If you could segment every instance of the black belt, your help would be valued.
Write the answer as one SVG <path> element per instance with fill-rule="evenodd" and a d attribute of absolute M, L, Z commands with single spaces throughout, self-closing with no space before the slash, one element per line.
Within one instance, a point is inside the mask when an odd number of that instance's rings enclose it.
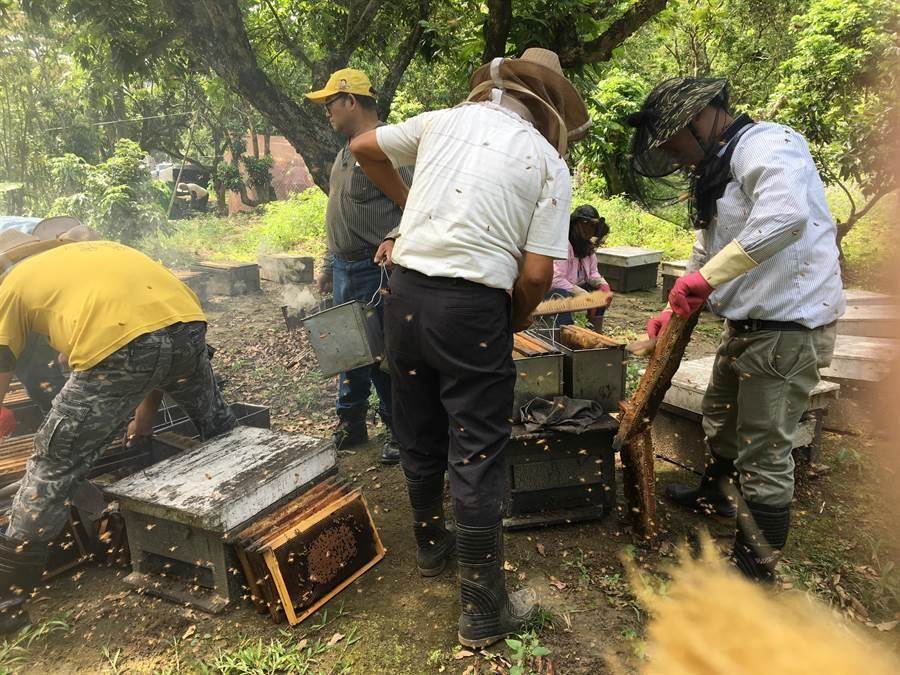
<path fill-rule="evenodd" d="M 750 319 L 740 320 L 734 320 L 728 319 L 728 326 L 737 333 L 744 333 L 764 330 L 773 331 L 809 331 L 811 329 L 797 322 L 786 322 L 767 320 Z"/>
<path fill-rule="evenodd" d="M 376 248 L 364 248 L 348 252 L 334 253 L 334 256 L 346 262 L 356 262 L 367 259 L 374 261 L 374 257 L 377 250 Z"/>

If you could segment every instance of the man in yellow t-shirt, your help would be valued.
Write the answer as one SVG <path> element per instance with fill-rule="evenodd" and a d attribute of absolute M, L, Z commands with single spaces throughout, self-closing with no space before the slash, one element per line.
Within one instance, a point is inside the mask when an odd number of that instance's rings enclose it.
<path fill-rule="evenodd" d="M 0 634 L 16 629 L 28 621 L 21 605 L 42 575 L 50 543 L 64 526 L 68 511 L 67 502 L 78 481 L 84 478 L 102 450 L 138 405 L 155 389 L 169 393 L 186 411 L 205 439 L 231 429 L 237 424 L 215 383 L 206 348 L 206 320 L 194 293 L 166 269 L 138 251 L 113 242 L 89 242 L 41 241 L 26 234 L 0 232 L 0 262 L 7 271 L 0 280 L 0 406 L 5 396 L 18 358 L 30 331 L 45 335 L 54 349 L 66 355 L 73 371 L 34 438 L 34 452 L 12 505 L 7 532 L 0 536 Z"/>

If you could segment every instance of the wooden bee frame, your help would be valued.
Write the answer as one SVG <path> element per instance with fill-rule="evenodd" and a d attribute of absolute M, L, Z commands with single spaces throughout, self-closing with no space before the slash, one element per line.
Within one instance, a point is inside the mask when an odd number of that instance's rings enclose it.
<path fill-rule="evenodd" d="M 261 613 L 269 612 L 277 622 L 283 615 L 292 626 L 302 622 L 382 559 L 386 552 L 382 544 L 365 499 L 359 490 L 350 490 L 347 485 L 328 480 L 242 531 L 234 543 L 249 586 L 253 603 Z"/>

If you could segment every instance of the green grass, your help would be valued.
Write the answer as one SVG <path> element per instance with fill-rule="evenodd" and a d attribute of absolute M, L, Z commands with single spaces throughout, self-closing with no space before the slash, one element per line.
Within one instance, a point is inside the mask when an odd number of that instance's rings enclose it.
<path fill-rule="evenodd" d="M 15 635 L 7 637 L 0 642 L 0 675 L 17 672 L 20 666 L 27 662 L 31 648 L 36 641 L 58 631 L 68 631 L 70 626 L 65 619 L 54 619 L 24 628 Z"/>
<path fill-rule="evenodd" d="M 226 218 L 206 216 L 173 222 L 171 234 L 158 233 L 144 238 L 138 246 L 149 255 L 170 266 L 181 266 L 197 259 L 223 259 L 245 261 L 255 261 L 259 253 L 294 252 L 319 258 L 326 250 L 325 227 L 325 210 L 328 197 L 316 187 L 293 195 L 288 199 L 267 204 L 256 212 L 239 214 Z"/>

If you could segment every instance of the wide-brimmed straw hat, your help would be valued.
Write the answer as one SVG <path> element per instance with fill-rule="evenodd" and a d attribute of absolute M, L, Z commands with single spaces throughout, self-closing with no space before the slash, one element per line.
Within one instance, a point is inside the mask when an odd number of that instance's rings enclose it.
<path fill-rule="evenodd" d="M 584 101 L 573 85 L 564 75 L 558 55 L 552 51 L 540 48 L 529 48 L 518 58 L 497 58 L 479 67 L 470 78 L 469 87 L 473 94 L 478 90 L 488 91 L 492 88 L 505 89 L 538 98 L 555 110 L 565 129 L 563 144 L 581 139 L 586 135 L 591 123 Z M 521 91 L 523 86 L 528 92 Z"/>
<path fill-rule="evenodd" d="M 71 216 L 53 216 L 41 220 L 33 229 L 32 234 L 37 238 L 43 240 L 51 240 L 59 237 L 72 229 L 82 225 L 80 220 Z"/>
<path fill-rule="evenodd" d="M 44 240 L 21 232 L 17 230 L 7 230 L 0 233 L 0 272 L 28 257 L 57 247 L 66 244 L 66 240 L 54 239 Z"/>

